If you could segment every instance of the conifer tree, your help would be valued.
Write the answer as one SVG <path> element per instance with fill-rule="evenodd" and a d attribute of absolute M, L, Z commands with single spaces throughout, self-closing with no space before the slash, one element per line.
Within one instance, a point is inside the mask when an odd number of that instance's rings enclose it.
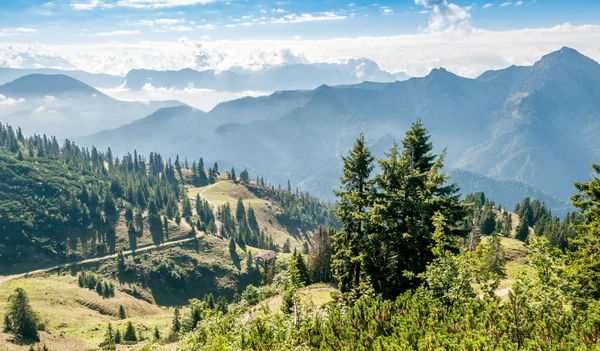
<path fill-rule="evenodd" d="M 126 330 L 123 336 L 123 339 L 126 341 L 137 341 L 137 337 L 135 329 L 131 322 L 132 321 L 128 321 L 126 328 Z"/>
<path fill-rule="evenodd" d="M 360 134 L 348 156 L 343 156 L 343 173 L 341 189 L 335 193 L 338 198 L 336 216 L 342 224 L 342 228 L 332 239 L 333 246 L 335 251 L 332 264 L 332 268 L 342 293 L 346 293 L 358 287 L 364 278 L 363 264 L 364 258 L 363 253 L 367 232 L 368 211 L 370 207 L 370 180 L 374 159 L 366 145 L 364 135 Z"/>
<path fill-rule="evenodd" d="M 38 316 L 32 309 L 29 302 L 29 299 L 24 289 L 20 288 L 16 288 L 13 294 L 8 298 L 9 305 L 7 314 L 8 318 L 5 318 L 5 324 L 7 319 L 11 331 L 16 335 L 22 338 L 36 341 L 39 340 L 38 331 Z"/>
<path fill-rule="evenodd" d="M 172 330 L 174 333 L 178 333 L 179 332 L 181 328 L 180 315 L 179 307 L 175 307 L 173 320 L 172 325 Z"/>
<path fill-rule="evenodd" d="M 402 144 L 402 153 L 398 145 L 394 145 L 382 160 L 378 160 L 381 171 L 374 180 L 376 190 L 370 216 L 373 220 L 370 224 L 371 233 L 367 247 L 363 255 L 368 258 L 367 267 L 368 275 L 375 291 L 389 298 L 394 298 L 405 291 L 419 286 L 422 281 L 419 277 L 434 258 L 432 250 L 434 243 L 432 235 L 436 230 L 444 236 L 444 242 L 453 243 L 450 238 L 464 236 L 464 232 L 458 227 L 458 223 L 466 216 L 466 210 L 460 203 L 457 184 L 447 184 L 449 177 L 442 172 L 445 151 L 438 157 L 432 154 L 433 147 L 428 131 L 418 119 L 407 132 Z M 433 221 L 436 215 L 445 218 L 443 228 L 435 228 Z"/>
<path fill-rule="evenodd" d="M 592 166 L 594 173 L 593 179 L 587 182 L 574 182 L 575 186 L 579 192 L 571 198 L 575 207 L 579 209 L 585 217 L 584 222 L 576 226 L 578 236 L 572 240 L 575 250 L 572 254 L 572 263 L 569 269 L 575 283 L 575 290 L 579 296 L 586 298 L 600 299 L 600 260 L 597 259 L 600 257 L 600 165 L 593 163 Z"/>

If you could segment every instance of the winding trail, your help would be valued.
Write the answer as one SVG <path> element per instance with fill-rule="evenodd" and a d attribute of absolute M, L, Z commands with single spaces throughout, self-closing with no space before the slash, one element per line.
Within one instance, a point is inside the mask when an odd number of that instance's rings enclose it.
<path fill-rule="evenodd" d="M 96 262 L 105 260 L 117 257 L 118 253 L 114 253 L 106 256 L 91 258 L 78 261 L 70 262 L 56 265 L 45 268 L 35 270 L 18 274 L 0 277 L 0 285 L 11 280 L 23 277 L 28 275 L 48 272 L 56 269 L 68 267 L 73 265 L 77 265 Z M 194 240 L 204 234 L 202 231 L 194 237 L 190 237 L 182 239 L 165 242 L 159 245 L 155 245 L 151 244 L 137 248 L 135 251 L 129 250 L 123 251 L 123 255 L 129 255 L 133 253 L 138 253 L 168 246 L 171 246 Z"/>

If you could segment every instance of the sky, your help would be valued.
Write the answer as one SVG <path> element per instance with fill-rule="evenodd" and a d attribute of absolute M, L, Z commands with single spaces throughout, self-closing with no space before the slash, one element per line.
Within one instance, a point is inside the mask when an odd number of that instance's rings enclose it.
<path fill-rule="evenodd" d="M 339 0 L 301 1 L 229 0 L 5 0 L 0 0 L 0 66 L 17 68 L 50 67 L 122 75 L 134 68 L 171 69 L 260 69 L 269 65 L 310 62 L 340 62 L 352 58 L 366 57 L 378 63 L 380 67 L 393 73 L 403 71 L 413 76 L 426 75 L 432 68 L 443 67 L 463 76 L 474 77 L 486 70 L 502 68 L 512 64 L 525 65 L 533 63 L 543 55 L 564 46 L 570 46 L 595 59 L 600 61 L 600 1 L 592 0 L 383 0 L 379 1 Z"/>

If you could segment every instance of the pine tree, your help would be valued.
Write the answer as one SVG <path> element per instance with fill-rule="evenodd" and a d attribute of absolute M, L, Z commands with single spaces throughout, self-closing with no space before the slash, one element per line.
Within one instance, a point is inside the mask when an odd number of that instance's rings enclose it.
<path fill-rule="evenodd" d="M 590 297 L 596 300 L 600 299 L 600 260 L 597 259 L 600 257 L 600 165 L 593 163 L 592 166 L 594 173 L 593 179 L 587 182 L 576 182 L 574 183 L 579 192 L 571 198 L 575 207 L 581 211 L 585 218 L 584 222 L 575 227 L 577 231 L 578 235 L 572 240 L 575 250 L 572 255 L 572 262 L 569 268 L 572 277 L 575 284 L 574 289 L 579 296 L 586 298 Z"/>
<path fill-rule="evenodd" d="M 29 299 L 25 291 L 21 288 L 16 288 L 13 294 L 8 298 L 9 305 L 7 314 L 8 318 L 10 330 L 18 336 L 22 338 L 36 341 L 39 340 L 38 331 L 38 316 L 32 309 L 29 302 Z"/>
<path fill-rule="evenodd" d="M 340 291 L 345 294 L 358 287 L 364 278 L 363 264 L 364 258 L 362 254 L 366 240 L 368 213 L 370 205 L 369 195 L 370 191 L 370 176 L 373 169 L 373 163 L 374 159 L 366 145 L 364 135 L 360 134 L 348 156 L 343 156 L 343 173 L 341 189 L 335 193 L 338 198 L 336 216 L 342 224 L 342 228 L 332 239 L 335 254 L 333 258 L 332 269 L 339 284 Z"/>
<path fill-rule="evenodd" d="M 238 181 L 237 182 L 237 177 L 235 171 L 236 170 L 232 167 L 230 175 L 230 178 L 236 185 Z"/>
<path fill-rule="evenodd" d="M 109 322 L 107 327 L 107 331 L 105 336 L 105 340 L 111 342 L 114 340 L 112 324 Z"/>
<path fill-rule="evenodd" d="M 137 337 L 135 329 L 131 322 L 132 321 L 128 321 L 126 328 L 126 330 L 123 336 L 123 339 L 126 341 L 137 341 Z"/>
<path fill-rule="evenodd" d="M 309 252 L 309 265 L 312 281 L 317 282 L 327 282 L 331 281 L 331 263 L 333 250 L 331 244 L 331 238 L 332 234 L 335 235 L 335 228 L 328 229 L 326 226 L 320 225 L 316 233 L 311 237 L 312 248 Z"/>
<path fill-rule="evenodd" d="M 291 251 L 291 246 L 289 238 L 284 242 L 284 244 L 282 250 L 283 253 L 290 253 Z"/>
<path fill-rule="evenodd" d="M 119 317 L 121 320 L 126 319 L 126 313 L 123 306 L 121 305 L 120 304 L 119 311 Z"/>
<path fill-rule="evenodd" d="M 172 330 L 174 333 L 178 333 L 180 331 L 181 327 L 180 318 L 180 314 L 179 307 L 176 307 L 174 311 L 174 315 L 172 325 Z"/>
<path fill-rule="evenodd" d="M 117 330 L 114 337 L 114 343 L 116 344 L 120 344 L 122 340 L 120 339 L 122 339 L 120 330 L 117 329 Z"/>
<path fill-rule="evenodd" d="M 531 211 L 530 207 L 525 207 L 525 208 L 520 217 L 520 223 L 516 231 L 515 238 L 526 243 L 529 235 L 530 220 L 531 216 Z"/>
<path fill-rule="evenodd" d="M 457 225 L 467 214 L 465 207 L 461 205 L 457 185 L 447 183 L 449 177 L 442 172 L 445 151 L 438 157 L 432 154 L 433 147 L 427 130 L 418 119 L 407 132 L 402 144 L 402 153 L 398 145 L 394 145 L 382 160 L 378 160 L 381 173 L 376 176 L 374 182 L 376 191 L 370 213 L 370 232 L 369 241 L 363 254 L 367 259 L 367 272 L 376 293 L 380 293 L 387 298 L 394 298 L 404 291 L 418 287 L 422 282 L 420 276 L 435 256 L 433 252 L 434 242 L 432 235 L 436 230 L 444 237 L 443 241 L 450 245 L 458 238 L 466 233 Z M 440 216 L 444 218 L 443 228 L 434 228 L 434 216 Z"/>
<path fill-rule="evenodd" d="M 160 333 L 157 326 L 155 326 L 154 335 L 154 340 L 160 340 L 161 336 L 160 337 Z"/>

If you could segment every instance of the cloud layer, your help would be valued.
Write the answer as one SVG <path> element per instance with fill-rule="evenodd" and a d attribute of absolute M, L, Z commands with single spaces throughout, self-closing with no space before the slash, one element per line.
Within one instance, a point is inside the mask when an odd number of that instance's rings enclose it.
<path fill-rule="evenodd" d="M 507 31 L 491 31 L 472 28 L 467 31 L 442 31 L 392 36 L 341 38 L 318 40 L 305 40 L 299 39 L 279 40 L 209 41 L 199 41 L 183 38 L 176 42 L 140 42 L 132 44 L 76 45 L 46 45 L 0 44 L 0 67 L 30 68 L 49 67 L 125 75 L 130 69 L 141 68 L 165 70 L 188 68 L 226 70 L 238 67 L 255 70 L 272 65 L 307 62 L 338 62 L 353 58 L 366 57 L 375 61 L 384 69 L 393 72 L 404 71 L 413 76 L 426 75 L 432 68 L 443 67 L 460 75 L 473 77 L 489 69 L 500 69 L 512 64 L 521 65 L 532 64 L 545 54 L 565 46 L 570 46 L 599 61 L 600 57 L 600 25 L 573 26 L 567 23 L 550 28 L 526 29 Z M 434 0 L 420 0 L 432 6 Z"/>

